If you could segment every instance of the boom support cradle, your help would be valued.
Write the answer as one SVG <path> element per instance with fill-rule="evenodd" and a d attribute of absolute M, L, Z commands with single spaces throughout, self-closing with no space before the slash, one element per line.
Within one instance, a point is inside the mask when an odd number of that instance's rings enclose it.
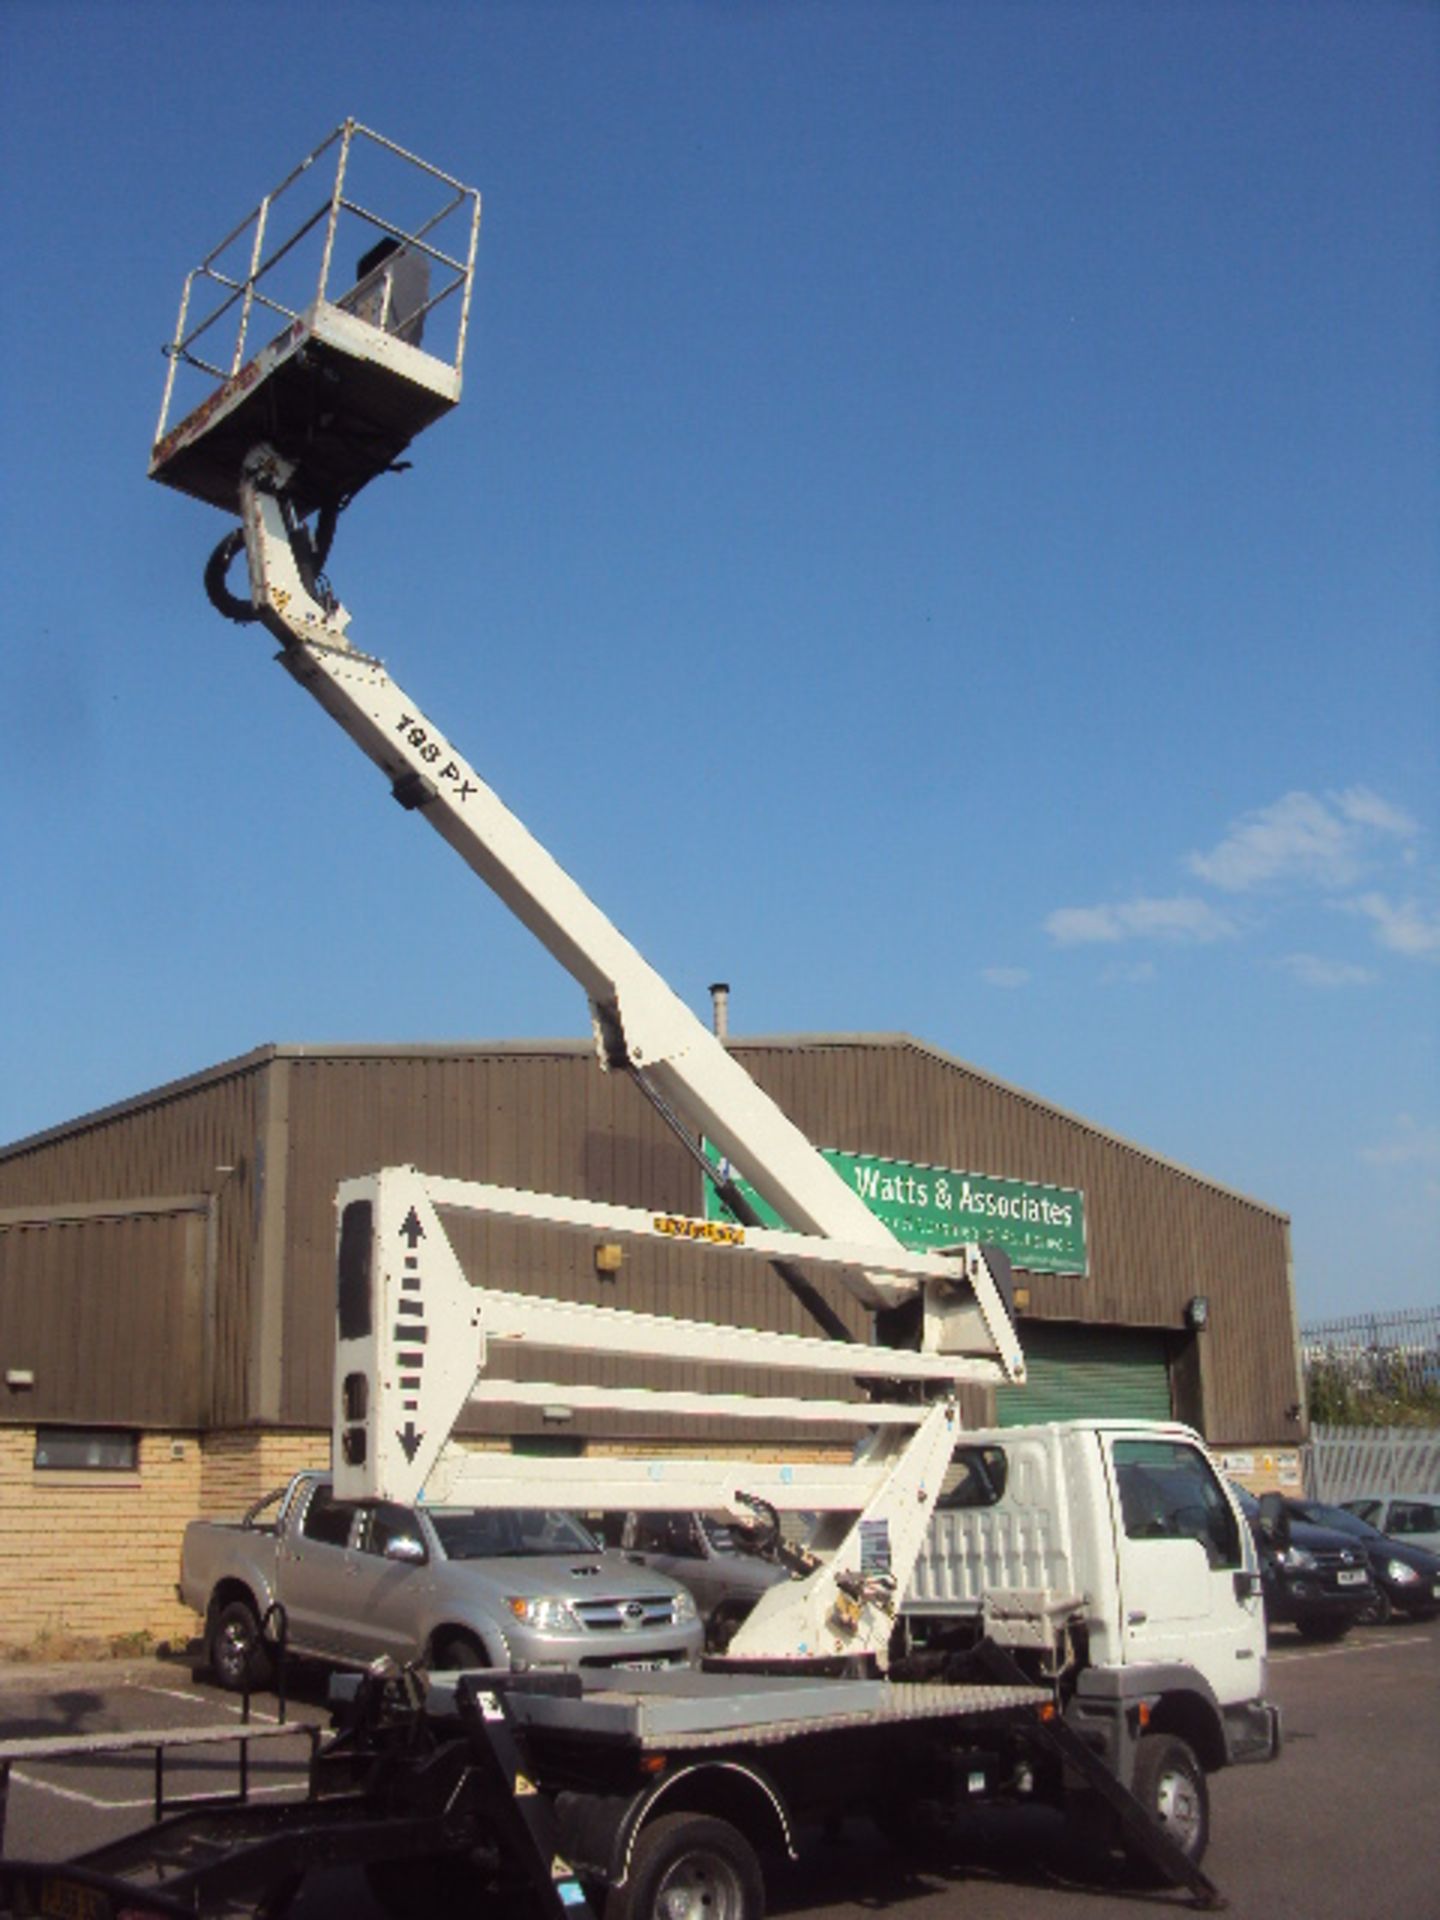
<path fill-rule="evenodd" d="M 525 1506 L 554 1502 L 554 1462 L 460 1449 L 448 1443 L 467 1401 L 585 1404 L 688 1419 L 817 1420 L 858 1429 L 864 1436 L 854 1465 L 808 1466 L 683 1455 L 635 1460 L 595 1457 L 565 1460 L 566 1501 L 583 1509 L 747 1511 L 752 1502 L 855 1517 L 823 1565 L 766 1595 L 730 1646 L 733 1657 L 830 1658 L 863 1654 L 882 1659 L 959 1431 L 954 1389 L 959 1381 L 999 1378 L 997 1363 L 773 1333 L 509 1293 L 469 1284 L 440 1219 L 440 1209 L 545 1221 L 561 1227 L 663 1237 L 682 1248 L 724 1245 L 737 1256 L 767 1257 L 772 1241 L 802 1238 L 729 1229 L 734 1239 L 714 1241 L 700 1222 L 425 1176 L 411 1168 L 394 1168 L 342 1185 L 336 1371 L 335 1489 L 340 1497 L 471 1506 Z M 830 1380 L 903 1382 L 921 1398 L 894 1403 L 571 1386 L 484 1377 L 490 1358 L 508 1347 L 812 1373 Z M 866 1250 L 801 1239 L 803 1258 L 841 1268 L 866 1258 Z M 944 1262 L 942 1255 L 905 1254 L 921 1277 Z"/>

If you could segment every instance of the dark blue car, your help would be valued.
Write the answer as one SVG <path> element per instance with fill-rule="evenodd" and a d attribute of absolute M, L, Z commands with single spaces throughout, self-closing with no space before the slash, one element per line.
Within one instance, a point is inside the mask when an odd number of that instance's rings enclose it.
<path fill-rule="evenodd" d="M 1293 1520 L 1316 1524 L 1350 1536 L 1364 1549 L 1374 1588 L 1372 1602 L 1362 1617 L 1367 1623 L 1385 1624 L 1396 1612 L 1416 1620 L 1430 1619 L 1440 1612 L 1440 1553 L 1385 1534 L 1359 1516 L 1340 1507 L 1312 1500 L 1287 1499 L 1286 1507 Z"/>
<path fill-rule="evenodd" d="M 1286 1500 L 1277 1494 L 1267 1495 L 1264 1502 L 1234 1481 L 1230 1483 L 1250 1525 L 1259 1557 L 1267 1625 L 1292 1624 L 1304 1638 L 1319 1641 L 1338 1641 L 1370 1614 L 1376 1596 L 1366 1552 L 1353 1535 L 1292 1517 Z"/>

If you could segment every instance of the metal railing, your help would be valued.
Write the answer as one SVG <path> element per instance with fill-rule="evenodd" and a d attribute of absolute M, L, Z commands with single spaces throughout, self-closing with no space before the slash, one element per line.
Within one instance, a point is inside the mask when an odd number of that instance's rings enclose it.
<path fill-rule="evenodd" d="M 169 365 L 155 438 L 163 441 L 176 406 L 177 380 L 186 367 L 210 380 L 232 380 L 250 357 L 256 312 L 291 326 L 315 303 L 329 299 L 339 237 L 345 229 L 388 240 L 433 264 L 437 286 L 409 321 L 417 329 L 427 316 L 449 304 L 456 315 L 451 350 L 435 355 L 458 374 L 463 360 L 468 328 L 481 208 L 479 192 L 354 120 L 346 120 L 264 197 L 186 277 L 174 335 L 164 349 Z M 390 191 L 398 201 L 421 199 L 414 218 L 353 197 L 350 187 L 358 156 L 391 162 Z M 317 204 L 299 208 L 281 230 L 276 207 L 295 208 L 301 183 L 317 178 L 313 170 L 334 149 L 334 171 L 328 190 Z"/>
<path fill-rule="evenodd" d="M 1440 1307 L 1376 1312 L 1314 1323 L 1301 1329 L 1300 1346 L 1314 1416 L 1323 1419 L 1347 1396 L 1362 1400 L 1419 1400 L 1433 1396 L 1440 1415 L 1440 1311 Z"/>

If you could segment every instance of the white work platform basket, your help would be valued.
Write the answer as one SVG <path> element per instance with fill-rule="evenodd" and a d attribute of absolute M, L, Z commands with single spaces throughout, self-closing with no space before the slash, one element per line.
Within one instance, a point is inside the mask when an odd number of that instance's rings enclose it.
<path fill-rule="evenodd" d="M 397 460 L 414 436 L 458 403 L 480 218 L 479 193 L 353 121 L 346 121 L 288 175 L 186 278 L 149 469 L 152 478 L 237 515 L 240 468 L 251 447 L 266 442 L 296 468 L 290 492 L 298 514 L 342 503 Z"/>

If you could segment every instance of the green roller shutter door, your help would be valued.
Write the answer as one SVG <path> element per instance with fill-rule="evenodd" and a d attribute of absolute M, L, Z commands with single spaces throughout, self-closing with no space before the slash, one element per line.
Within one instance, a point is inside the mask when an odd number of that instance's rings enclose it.
<path fill-rule="evenodd" d="M 1147 1329 L 1082 1326 L 1070 1323 L 1022 1321 L 1019 1331 L 1027 1365 L 1028 1384 L 1023 1388 L 997 1389 L 997 1417 L 1001 1426 L 1076 1418 L 1137 1418 L 1167 1420 L 1173 1417 L 1168 1367 L 1168 1335 Z"/>

